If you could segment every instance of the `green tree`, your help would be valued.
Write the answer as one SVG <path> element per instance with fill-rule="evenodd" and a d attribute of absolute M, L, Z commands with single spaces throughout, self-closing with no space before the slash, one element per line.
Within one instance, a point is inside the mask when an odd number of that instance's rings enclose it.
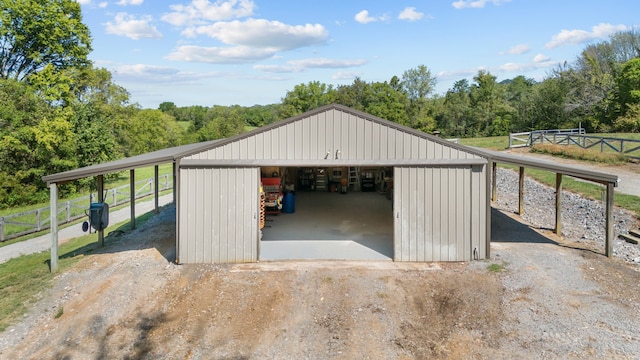
<path fill-rule="evenodd" d="M 530 120 L 532 122 L 530 127 L 532 130 L 564 128 L 573 126 L 565 109 L 565 101 L 568 91 L 568 82 L 566 82 L 559 76 L 554 76 L 546 79 L 541 83 L 535 86 L 531 99 L 532 103 Z"/>
<path fill-rule="evenodd" d="M 0 78 L 6 79 L 10 78 L 20 80 L 27 79 L 30 75 L 40 71 L 47 65 L 52 65 L 56 70 L 87 65 L 87 57 L 91 50 L 91 39 L 88 27 L 82 23 L 80 4 L 73 0 L 2 0 L 2 9 L 0 13 L 0 66 Z"/>
<path fill-rule="evenodd" d="M 531 115 L 531 109 L 532 105 L 531 98 L 534 91 L 535 80 L 520 75 L 507 82 L 506 87 L 505 100 L 513 110 L 513 125 L 514 129 L 508 129 L 508 131 L 514 130 L 517 132 L 528 130 L 532 122 Z"/>
<path fill-rule="evenodd" d="M 427 129 L 432 130 L 435 126 L 435 121 L 426 107 L 427 103 L 427 96 L 432 93 L 437 83 L 436 78 L 432 76 L 430 70 L 424 65 L 420 65 L 416 68 L 410 69 L 405 71 L 402 76 L 401 85 L 402 90 L 406 93 L 408 100 L 406 112 L 409 118 L 408 125 L 415 128 Z"/>
<path fill-rule="evenodd" d="M 438 127 L 444 136 L 451 136 L 464 137 L 468 135 L 468 125 L 472 120 L 471 114 L 470 85 L 467 79 L 463 79 L 455 82 L 452 88 L 446 94 L 444 98 L 443 114 L 438 121 Z"/>
<path fill-rule="evenodd" d="M 181 144 L 182 140 L 182 132 L 174 117 L 165 114 L 159 110 L 144 109 L 136 112 L 129 120 L 126 127 L 125 138 L 124 136 L 126 156 L 131 156 L 175 146 Z"/>
<path fill-rule="evenodd" d="M 620 75 L 617 81 L 619 90 L 618 95 L 618 99 L 620 107 L 622 110 L 622 115 L 624 116 L 629 106 L 636 104 L 640 104 L 640 58 L 637 58 L 630 60 L 623 64 Z"/>
<path fill-rule="evenodd" d="M 503 105 L 504 99 L 502 89 L 498 86 L 495 76 L 484 70 L 480 70 L 474 78 L 475 83 L 471 86 L 470 93 L 470 104 L 474 114 L 473 122 L 474 134 L 480 136 L 486 136 L 491 134 L 491 126 L 493 121 L 503 110 Z"/>
<path fill-rule="evenodd" d="M 286 118 L 297 115 L 330 103 L 334 102 L 336 95 L 332 86 L 316 81 L 312 81 L 307 84 L 302 84 L 296 85 L 292 91 L 287 92 L 286 96 L 282 100 L 280 114 L 281 118 Z"/>
<path fill-rule="evenodd" d="M 199 141 L 220 139 L 230 137 L 242 133 L 244 130 L 245 123 L 242 114 L 241 108 L 238 106 L 227 107 L 223 106 L 213 106 L 207 112 L 207 118 L 211 119 L 198 131 Z"/>

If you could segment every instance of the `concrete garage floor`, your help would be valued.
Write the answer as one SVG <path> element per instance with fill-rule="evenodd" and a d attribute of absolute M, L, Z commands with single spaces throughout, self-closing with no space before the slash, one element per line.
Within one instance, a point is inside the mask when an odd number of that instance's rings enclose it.
<path fill-rule="evenodd" d="M 393 260 L 393 222 L 392 201 L 376 192 L 349 192 L 345 194 L 326 192 L 295 192 L 295 212 L 267 216 L 260 248 L 260 261 L 293 260 Z"/>

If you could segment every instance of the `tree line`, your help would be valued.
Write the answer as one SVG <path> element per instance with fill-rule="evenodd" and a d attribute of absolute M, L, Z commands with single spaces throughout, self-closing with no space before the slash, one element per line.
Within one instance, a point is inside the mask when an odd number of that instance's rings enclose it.
<path fill-rule="evenodd" d="M 460 79 L 444 94 L 433 94 L 437 80 L 426 65 L 419 65 L 383 82 L 368 82 L 358 77 L 351 84 L 336 86 L 315 81 L 297 85 L 283 95 L 280 103 L 254 106 L 177 106 L 168 100 L 155 109 L 144 109 L 131 101 L 128 91 L 114 82 L 108 69 L 94 67 L 87 57 L 92 49 L 89 29 L 83 24 L 80 4 L 73 0 L 39 1 L 3 0 L 0 22 L 0 208 L 48 201 L 48 193 L 42 176 L 178 145 L 233 136 L 249 129 L 266 125 L 330 103 L 338 103 L 401 124 L 427 132 L 437 130 L 446 137 L 467 137 L 505 135 L 510 132 L 547 128 L 569 128 L 581 124 L 591 132 L 640 132 L 640 34 L 634 30 L 615 34 L 606 41 L 587 46 L 573 63 L 561 65 L 540 82 L 521 76 L 498 82 L 496 76 L 487 71 L 479 71 L 472 80 Z M 90 187 L 93 179 L 84 179 L 60 187 L 64 196 Z"/>

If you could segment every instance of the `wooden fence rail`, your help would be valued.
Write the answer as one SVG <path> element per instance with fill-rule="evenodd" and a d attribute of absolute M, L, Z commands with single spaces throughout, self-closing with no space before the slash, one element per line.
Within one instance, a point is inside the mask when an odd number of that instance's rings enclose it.
<path fill-rule="evenodd" d="M 0 242 L 48 229 L 50 226 L 50 206 L 15 214 L 0 217 Z M 91 203 L 97 198 L 97 194 L 91 193 L 92 194 L 75 199 L 59 203 L 57 216 L 59 225 L 69 223 L 86 216 L 85 212 Z M 107 190 L 104 198 L 106 203 L 113 207 L 131 202 L 130 196 L 129 185 L 124 185 L 119 187 Z M 136 181 L 135 199 L 142 198 L 154 194 L 154 178 Z M 159 191 L 173 189 L 173 176 L 170 174 L 160 175 L 158 185 Z"/>
<path fill-rule="evenodd" d="M 509 148 L 527 147 L 536 144 L 541 144 L 546 143 L 562 145 L 574 145 L 586 149 L 594 148 L 599 146 L 601 152 L 610 151 L 616 152 L 635 159 L 640 159 L 640 140 L 587 135 L 583 133 L 571 132 L 567 132 L 567 130 L 558 130 L 554 132 L 547 130 L 542 131 L 511 133 L 509 136 Z"/>

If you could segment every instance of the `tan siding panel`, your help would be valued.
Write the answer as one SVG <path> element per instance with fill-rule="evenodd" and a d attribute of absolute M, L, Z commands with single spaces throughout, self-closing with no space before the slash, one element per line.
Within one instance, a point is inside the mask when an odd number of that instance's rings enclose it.
<path fill-rule="evenodd" d="M 182 206 L 180 213 L 180 234 L 179 261 L 183 263 L 220 263 L 257 261 L 258 222 L 257 218 L 258 204 L 258 168 L 208 168 L 206 169 L 181 169 L 181 182 L 180 193 Z"/>
<path fill-rule="evenodd" d="M 472 173 L 470 167 L 399 167 L 394 170 L 395 181 L 394 212 L 394 260 L 399 261 L 466 261 L 470 259 L 469 246 L 470 242 L 468 226 L 472 212 L 469 206 L 470 188 Z"/>
<path fill-rule="evenodd" d="M 187 157 L 184 159 L 219 159 L 256 159 L 267 160 L 290 159 L 300 160 L 313 159 L 323 159 L 328 149 L 331 157 L 335 157 L 336 150 L 341 150 L 341 159 L 407 159 L 426 158 L 430 159 L 455 158 L 480 158 L 478 156 L 440 144 L 413 134 L 393 128 L 389 125 L 376 122 L 347 112 L 332 109 L 327 111 L 311 115 L 270 129 L 222 146 Z"/>

